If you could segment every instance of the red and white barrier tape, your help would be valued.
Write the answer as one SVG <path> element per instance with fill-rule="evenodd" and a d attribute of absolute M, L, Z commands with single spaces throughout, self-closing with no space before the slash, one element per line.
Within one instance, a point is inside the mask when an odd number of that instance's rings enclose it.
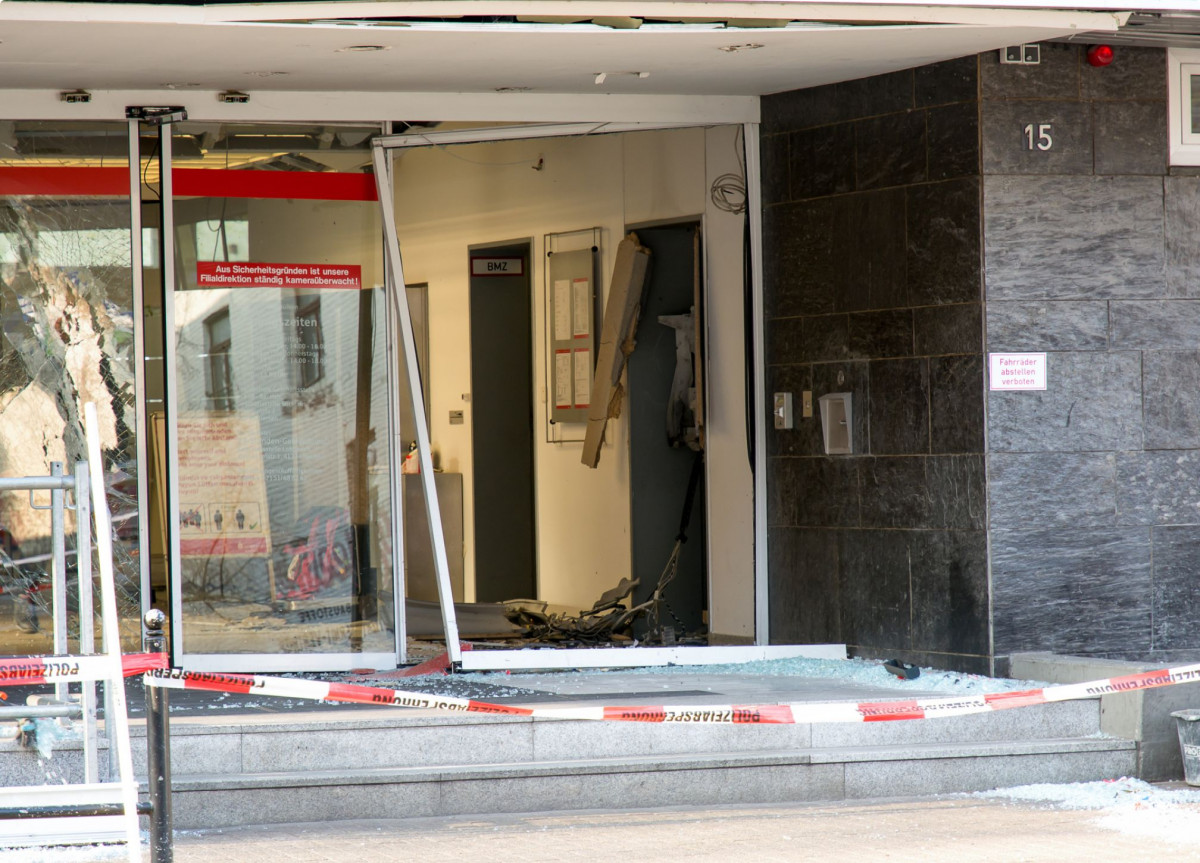
<path fill-rule="evenodd" d="M 102 680 L 110 676 L 112 659 L 105 655 L 88 655 L 84 656 L 34 656 L 0 660 L 0 685 L 13 686 Z M 167 668 L 169 658 L 163 653 L 148 654 L 126 654 L 121 657 L 122 672 L 125 677 L 143 674 L 153 669 Z"/>
<path fill-rule="evenodd" d="M 433 710 L 566 719 L 717 724 L 782 724 L 908 720 L 960 716 L 1200 681 L 1200 664 L 1076 684 L 1059 685 L 1029 690 L 978 695 L 875 702 L 792 703 L 753 705 L 710 705 L 531 707 L 501 705 L 469 699 L 357 685 L 255 675 L 192 672 L 161 668 L 149 670 L 144 677 L 145 685 L 181 689 L 193 689 L 338 702 L 389 705 Z"/>
<path fill-rule="evenodd" d="M 494 704 L 449 696 L 440 696 L 352 684 L 346 684 L 290 678 L 211 672 L 191 672 L 174 669 L 155 669 L 147 672 L 144 678 L 145 685 L 179 689 L 193 689 L 336 702 L 389 705 L 456 712 L 494 713 L 527 716 L 536 715 L 534 709 Z"/>

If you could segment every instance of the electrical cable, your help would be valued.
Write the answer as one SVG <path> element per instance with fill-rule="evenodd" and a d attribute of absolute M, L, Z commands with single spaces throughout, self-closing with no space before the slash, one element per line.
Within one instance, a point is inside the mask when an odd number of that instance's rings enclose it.
<path fill-rule="evenodd" d="M 728 172 L 719 176 L 714 180 L 710 189 L 710 196 L 713 204 L 720 210 L 734 214 L 742 214 L 746 212 L 748 199 L 745 176 L 743 133 L 739 126 L 734 146 L 739 166 L 739 172 Z"/>
<path fill-rule="evenodd" d="M 155 195 L 156 199 L 161 200 L 161 193 L 149 184 L 148 177 L 150 166 L 158 155 L 160 140 L 156 137 L 154 141 L 154 146 L 142 172 L 142 183 Z"/>

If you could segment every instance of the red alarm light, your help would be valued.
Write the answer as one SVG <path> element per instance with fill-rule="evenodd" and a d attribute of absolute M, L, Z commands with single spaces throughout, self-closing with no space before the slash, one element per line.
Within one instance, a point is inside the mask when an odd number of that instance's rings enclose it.
<path fill-rule="evenodd" d="M 1087 62 L 1094 67 L 1102 67 L 1110 65 L 1114 58 L 1114 51 L 1109 45 L 1094 45 L 1089 48 L 1087 52 Z"/>

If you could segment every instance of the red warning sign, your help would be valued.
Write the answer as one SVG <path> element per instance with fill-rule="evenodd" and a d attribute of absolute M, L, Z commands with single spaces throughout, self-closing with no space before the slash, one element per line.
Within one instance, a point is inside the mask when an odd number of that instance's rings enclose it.
<path fill-rule="evenodd" d="M 196 284 L 201 288 L 237 287 L 246 288 L 333 289 L 361 290 L 362 285 L 360 265 L 326 264 L 296 264 L 249 262 L 198 262 Z"/>

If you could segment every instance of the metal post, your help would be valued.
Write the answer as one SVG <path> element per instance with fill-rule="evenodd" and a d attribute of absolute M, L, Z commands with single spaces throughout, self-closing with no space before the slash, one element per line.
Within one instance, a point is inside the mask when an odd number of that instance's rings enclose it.
<path fill-rule="evenodd" d="M 65 544 L 65 491 L 60 488 L 51 491 L 52 584 L 53 604 L 54 653 L 58 655 L 68 655 L 67 584 Z M 55 697 L 62 702 L 68 699 L 68 685 L 64 683 L 55 684 Z M 51 464 L 51 476 L 58 478 L 64 476 L 64 464 L 54 460 Z"/>
<path fill-rule="evenodd" d="M 79 461 L 75 463 L 74 490 L 76 521 L 76 559 L 78 584 L 79 654 L 95 655 L 94 611 L 92 573 L 91 506 L 87 461 Z M 89 783 L 99 782 L 96 682 L 88 681 L 81 684 L 85 737 L 85 781 Z"/>
<path fill-rule="evenodd" d="M 138 553 L 141 594 L 141 609 L 143 613 L 151 608 L 152 590 L 150 577 L 149 478 L 148 432 L 151 414 L 148 408 L 146 381 L 146 335 L 143 240 L 142 174 L 140 124 L 139 119 L 128 119 L 128 154 L 130 217 L 131 279 L 133 298 L 133 331 L 134 383 L 136 422 L 136 461 L 138 521 Z"/>
<path fill-rule="evenodd" d="M 148 785 L 152 812 L 150 819 L 150 843 L 152 863 L 172 863 L 173 859 L 168 692 L 167 688 L 146 686 L 145 690 L 147 710 L 146 720 Z M 166 653 L 164 630 L 166 616 L 161 610 L 151 609 L 143 616 L 146 650 L 152 653 Z"/>
<path fill-rule="evenodd" d="M 388 299 L 393 309 L 399 311 L 400 333 L 409 383 L 409 392 L 414 418 L 421 483 L 424 494 L 434 560 L 434 568 L 448 657 L 453 665 L 461 664 L 461 647 L 450 579 L 444 532 L 433 471 L 430 440 L 417 358 L 411 315 L 404 291 L 405 282 L 397 232 L 391 177 L 385 151 L 376 138 L 373 154 L 376 184 L 383 219 L 388 265 Z M 399 483 L 398 471 L 393 470 L 393 483 Z M 397 426 L 392 433 L 398 436 L 400 431 Z M 394 500 L 404 500 L 400 493 Z M 401 531 L 395 539 L 404 537 Z"/>

